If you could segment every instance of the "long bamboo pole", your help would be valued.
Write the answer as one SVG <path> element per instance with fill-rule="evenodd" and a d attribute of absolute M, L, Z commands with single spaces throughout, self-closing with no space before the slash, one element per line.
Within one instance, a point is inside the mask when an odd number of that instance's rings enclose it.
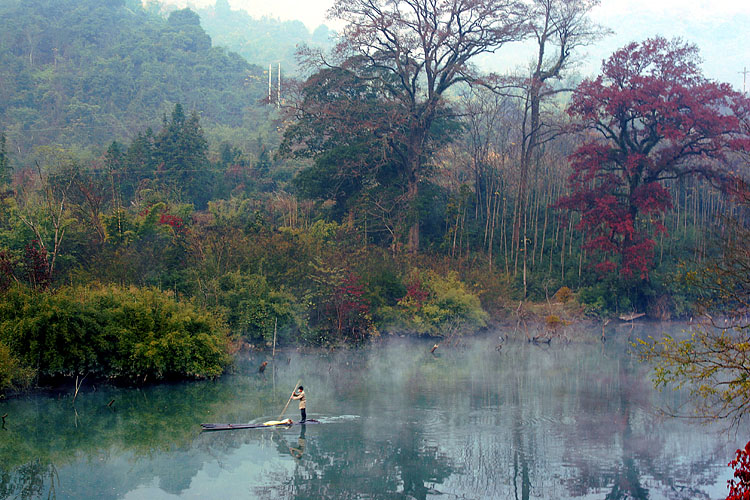
<path fill-rule="evenodd" d="M 295 393 L 297 388 L 300 384 L 302 379 L 298 380 L 291 395 L 290 396 L 279 417 L 278 420 L 281 420 L 285 412 Z"/>

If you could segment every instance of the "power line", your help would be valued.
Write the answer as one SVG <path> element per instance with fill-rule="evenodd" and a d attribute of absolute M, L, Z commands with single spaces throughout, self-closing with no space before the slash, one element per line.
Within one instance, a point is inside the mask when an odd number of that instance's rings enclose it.
<path fill-rule="evenodd" d="M 82 169 L 82 173 L 101 175 L 112 175 L 117 176 L 137 174 L 161 174 L 166 175 L 182 173 L 198 173 L 215 172 L 213 173 L 229 172 L 232 167 L 228 167 L 224 168 L 220 167 L 208 167 L 201 169 L 183 169 L 175 168 L 167 170 L 111 170 L 103 168 L 99 169 Z M 253 167 L 244 167 L 245 170 L 251 170 Z"/>
<path fill-rule="evenodd" d="M 82 129 L 105 129 L 111 132 L 115 132 L 115 127 L 108 125 L 68 125 L 70 126 L 50 127 L 39 128 L 31 127 L 22 127 L 16 130 L 18 132 L 26 132 L 31 131 L 35 132 L 44 131 L 54 131 Z M 122 129 L 128 133 L 133 133 L 126 129 L 124 125 L 122 125 Z M 6 132 L 11 129 L 6 128 Z"/>

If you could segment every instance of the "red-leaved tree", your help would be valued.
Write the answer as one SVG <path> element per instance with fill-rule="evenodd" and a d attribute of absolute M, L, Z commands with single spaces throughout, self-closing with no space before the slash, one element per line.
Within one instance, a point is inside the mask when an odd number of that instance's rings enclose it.
<path fill-rule="evenodd" d="M 736 452 L 736 458 L 728 464 L 734 469 L 734 479 L 728 481 L 728 486 L 730 491 L 727 500 L 750 500 L 750 440 L 746 445 L 744 449 L 738 449 Z"/>
<path fill-rule="evenodd" d="M 702 177 L 723 190 L 739 189 L 742 184 L 732 166 L 732 152 L 750 150 L 750 138 L 741 126 L 749 108 L 747 99 L 728 85 L 710 81 L 701 74 L 697 47 L 677 39 L 671 41 L 658 37 L 639 43 L 633 43 L 617 51 L 603 64 L 602 73 L 597 78 L 585 80 L 578 86 L 567 112 L 579 122 L 586 133 L 584 141 L 571 156 L 573 171 L 570 178 L 571 193 L 558 202 L 559 207 L 579 212 L 581 216 L 578 228 L 587 235 L 587 248 L 601 254 L 598 270 L 605 272 L 619 270 L 623 277 L 647 279 L 652 260 L 655 234 L 666 229 L 660 222 L 663 214 L 672 204 L 671 196 L 664 185 L 664 181 L 689 176 Z"/>
<path fill-rule="evenodd" d="M 335 317 L 336 329 L 339 339 L 345 334 L 354 339 L 364 339 L 371 323 L 368 317 L 369 305 L 364 295 L 365 291 L 359 277 L 351 272 L 344 279 L 342 283 L 335 288 L 330 298 L 329 307 Z"/>

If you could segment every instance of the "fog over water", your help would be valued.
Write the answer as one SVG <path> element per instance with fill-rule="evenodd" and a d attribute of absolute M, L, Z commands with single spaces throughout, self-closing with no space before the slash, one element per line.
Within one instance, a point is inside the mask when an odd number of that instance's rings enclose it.
<path fill-rule="evenodd" d="M 465 339 L 457 346 L 441 345 L 432 356 L 430 342 L 391 338 L 363 349 L 280 351 L 262 377 L 256 369 L 269 353 L 244 355 L 234 373 L 214 382 L 154 386 L 143 389 L 85 388 L 73 405 L 71 395 L 37 395 L 0 402 L 0 412 L 9 414 L 0 445 L 0 498 L 28 497 L 85 498 L 433 498 L 603 498 L 666 499 L 725 498 L 731 471 L 726 465 L 749 430 L 721 434 L 722 426 L 705 426 L 661 416 L 659 407 L 683 404 L 685 393 L 653 390 L 646 368 L 629 354 L 628 337 L 660 333 L 664 326 L 652 325 L 634 329 L 612 328 L 608 342 L 542 346 L 506 341 L 498 351 L 500 331 L 482 338 Z M 307 391 L 308 416 L 323 422 L 288 428 L 201 432 L 201 422 L 258 422 L 277 418 L 299 378 Z M 300 418 L 294 401 L 284 416 Z"/>

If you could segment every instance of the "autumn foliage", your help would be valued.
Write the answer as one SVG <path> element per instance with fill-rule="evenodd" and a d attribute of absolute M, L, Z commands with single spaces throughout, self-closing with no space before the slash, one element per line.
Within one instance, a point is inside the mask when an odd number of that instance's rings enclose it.
<path fill-rule="evenodd" d="M 577 89 L 568 109 L 570 116 L 580 121 L 584 140 L 571 156 L 572 173 L 569 179 L 571 193 L 560 200 L 558 206 L 581 213 L 578 228 L 587 235 L 586 248 L 602 255 L 597 266 L 602 273 L 618 270 L 623 277 L 647 279 L 652 262 L 655 234 L 666 230 L 662 223 L 664 212 L 673 205 L 665 182 L 691 176 L 704 178 L 723 191 L 737 190 L 742 184 L 733 167 L 732 152 L 749 150 L 750 138 L 741 126 L 748 109 L 747 99 L 727 85 L 708 80 L 700 73 L 697 47 L 677 40 L 671 41 L 658 37 L 639 43 L 633 43 L 614 53 L 603 65 L 602 74 L 592 80 L 584 80 Z"/>
<path fill-rule="evenodd" d="M 365 291 L 360 279 L 357 275 L 350 272 L 334 290 L 328 306 L 335 317 L 336 328 L 339 338 L 345 333 L 353 339 L 364 339 L 370 327 L 370 321 L 369 316 L 370 308 L 365 297 Z"/>
<path fill-rule="evenodd" d="M 727 500 L 750 500 L 750 440 L 746 445 L 744 449 L 738 449 L 736 452 L 736 458 L 727 464 L 734 469 L 734 479 L 728 481 L 729 490 L 730 490 Z"/>

